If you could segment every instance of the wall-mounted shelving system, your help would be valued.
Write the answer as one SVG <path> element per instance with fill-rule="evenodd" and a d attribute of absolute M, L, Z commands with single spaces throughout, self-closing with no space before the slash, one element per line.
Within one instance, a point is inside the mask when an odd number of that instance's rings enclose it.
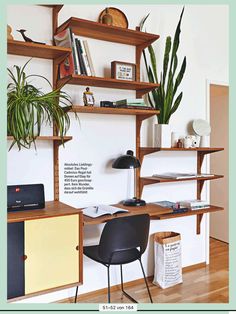
<path fill-rule="evenodd" d="M 49 59 L 53 61 L 53 88 L 61 88 L 67 84 L 80 85 L 84 85 L 116 89 L 135 90 L 137 99 L 138 98 L 158 87 L 158 84 L 154 84 L 140 81 L 140 61 L 143 50 L 159 38 L 159 35 L 151 34 L 137 30 L 133 30 L 110 26 L 87 20 L 72 17 L 65 22 L 60 26 L 58 26 L 58 14 L 64 5 L 43 5 L 52 9 L 52 23 L 53 35 L 69 27 L 77 35 L 83 36 L 116 43 L 135 46 L 136 81 L 123 81 L 109 78 L 93 77 L 74 75 L 69 76 L 62 79 L 58 79 L 58 65 L 71 53 L 71 49 L 47 45 L 41 45 L 33 43 L 27 43 L 14 40 L 8 41 L 8 54 L 32 57 L 44 59 Z M 175 149 L 175 148 L 168 149 L 158 148 L 140 147 L 140 133 L 143 120 L 155 115 L 159 115 L 159 110 L 148 110 L 132 109 L 73 106 L 72 111 L 81 113 L 104 114 L 133 115 L 136 117 L 136 155 L 142 163 L 144 156 L 161 151 L 168 151 L 172 152 L 181 151 L 195 151 L 197 154 L 197 172 L 200 173 L 205 154 L 207 154 L 223 150 L 222 148 Z M 40 136 L 36 140 L 49 140 L 53 141 L 54 188 L 54 202 L 46 202 L 47 215 L 50 215 L 49 211 L 54 210 L 54 216 L 60 216 L 60 208 L 62 208 L 63 216 L 67 215 L 67 210 L 71 210 L 71 215 L 76 215 L 78 210 L 66 207 L 66 205 L 59 202 L 59 146 L 63 143 L 54 128 L 53 136 Z M 192 215 L 196 215 L 197 225 L 197 234 L 200 234 L 200 225 L 203 214 L 223 210 L 221 207 L 210 205 L 209 208 L 198 210 L 180 214 L 160 214 L 154 219 L 167 219 Z M 175 182 L 178 180 L 166 180 L 150 177 L 140 177 L 140 170 L 138 169 L 136 175 L 136 193 L 139 198 L 145 185 L 168 182 Z M 197 198 L 200 198 L 203 185 L 206 180 L 217 179 L 223 177 L 219 175 L 215 175 L 212 177 L 197 178 Z M 75 248 L 79 251 L 79 278 L 78 282 L 70 284 L 71 287 L 82 283 L 82 250 L 79 246 Z M 31 220 L 44 218 L 42 212 L 42 217 L 29 217 L 31 218 L 17 216 L 20 221 Z M 82 246 L 82 232 L 80 227 L 79 232 L 79 242 Z M 64 142 L 72 140 L 71 136 L 64 137 Z M 11 215 L 8 222 L 13 223 L 13 218 Z M 7 140 L 13 140 L 10 136 Z"/>

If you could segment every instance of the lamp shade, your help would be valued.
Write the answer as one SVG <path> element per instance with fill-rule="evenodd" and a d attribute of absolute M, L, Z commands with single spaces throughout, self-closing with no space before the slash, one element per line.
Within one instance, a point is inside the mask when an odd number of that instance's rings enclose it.
<path fill-rule="evenodd" d="M 112 165 L 112 168 L 121 169 L 130 169 L 137 168 L 141 167 L 139 160 L 134 156 L 133 155 L 133 151 L 129 150 L 128 150 L 126 154 L 119 157 L 115 160 L 114 161 Z"/>

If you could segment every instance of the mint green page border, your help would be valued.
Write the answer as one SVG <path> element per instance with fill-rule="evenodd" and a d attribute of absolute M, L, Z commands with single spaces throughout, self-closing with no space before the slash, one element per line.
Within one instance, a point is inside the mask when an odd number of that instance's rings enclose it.
<path fill-rule="evenodd" d="M 6 84 L 7 80 L 6 69 L 6 8 L 6 4 L 17 4 L 50 3 L 50 1 L 38 1 L 38 2 L 27 0 L 6 2 L 6 0 L 2 0 L 0 6 L 0 67 L 1 71 L 0 80 L 0 141 L 0 209 L 0 228 L 1 232 L 0 241 L 0 247 L 1 251 L 0 256 L 0 310 L 4 313 L 10 313 L 16 310 L 20 310 L 24 313 L 29 313 L 36 310 L 53 311 L 60 313 L 69 313 L 69 311 L 78 312 L 94 313 L 98 308 L 98 304 L 10 304 L 6 303 L 6 211 L 6 167 L 7 157 L 6 132 Z M 236 134 L 236 129 L 234 119 L 236 116 L 236 98 L 234 86 L 235 86 L 236 74 L 235 75 L 236 65 L 235 59 L 236 53 L 235 35 L 236 23 L 236 0 L 231 0 L 225 1 L 197 0 L 193 1 L 189 0 L 184 2 L 176 0 L 163 1 L 153 0 L 132 0 L 126 1 L 122 0 L 112 1 L 86 0 L 88 1 L 65 1 L 55 1 L 57 5 L 60 2 L 66 4 L 102 4 L 106 5 L 115 4 L 181 4 L 200 4 L 204 5 L 209 4 L 228 4 L 230 15 L 230 110 L 230 164 L 230 174 L 235 173 L 236 150 L 233 141 L 233 134 Z M 142 312 L 150 313 L 149 310 L 158 310 L 159 313 L 169 313 L 169 311 L 176 311 L 188 313 L 188 312 L 202 310 L 201 313 L 205 313 L 205 311 L 210 311 L 207 313 L 214 313 L 218 311 L 236 310 L 236 256 L 235 252 L 236 242 L 236 229 L 233 224 L 236 219 L 236 210 L 231 206 L 236 202 L 233 198 L 234 187 L 233 184 L 233 174 L 230 177 L 230 304 L 150 304 L 139 304 L 138 309 Z"/>

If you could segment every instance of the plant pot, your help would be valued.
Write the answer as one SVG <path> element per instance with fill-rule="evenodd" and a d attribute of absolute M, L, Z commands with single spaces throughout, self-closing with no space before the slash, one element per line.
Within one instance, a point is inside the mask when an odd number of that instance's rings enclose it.
<path fill-rule="evenodd" d="M 171 146 L 171 130 L 170 125 L 166 124 L 155 124 L 154 129 L 154 146 L 157 147 L 166 148 L 170 148 Z"/>

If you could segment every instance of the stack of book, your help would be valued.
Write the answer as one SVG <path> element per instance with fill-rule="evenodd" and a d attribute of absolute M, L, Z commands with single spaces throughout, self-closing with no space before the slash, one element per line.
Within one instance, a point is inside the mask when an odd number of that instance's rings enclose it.
<path fill-rule="evenodd" d="M 208 208 L 210 206 L 208 202 L 207 201 L 195 199 L 196 200 L 187 200 L 178 202 L 179 205 L 185 207 L 190 208 L 188 209 L 195 210 L 204 208 Z"/>
<path fill-rule="evenodd" d="M 178 213 L 182 213 L 190 211 L 189 210 L 189 208 L 185 206 L 180 205 L 177 201 L 177 204 L 176 202 L 164 201 L 161 201 L 153 203 L 155 204 L 162 207 L 167 208 L 172 208 L 174 214 Z"/>
<path fill-rule="evenodd" d="M 95 76 L 94 68 L 89 49 L 88 44 L 86 40 L 81 40 L 76 37 L 70 28 L 67 29 L 55 35 L 54 39 L 56 46 L 71 48 L 72 52 L 59 66 L 59 72 L 60 78 L 62 78 L 73 74 L 91 76 Z"/>
<path fill-rule="evenodd" d="M 141 109 L 154 109 L 147 104 L 145 104 L 144 100 L 141 98 L 137 99 L 125 99 L 116 101 L 115 104 L 117 108 L 124 108 Z"/>

